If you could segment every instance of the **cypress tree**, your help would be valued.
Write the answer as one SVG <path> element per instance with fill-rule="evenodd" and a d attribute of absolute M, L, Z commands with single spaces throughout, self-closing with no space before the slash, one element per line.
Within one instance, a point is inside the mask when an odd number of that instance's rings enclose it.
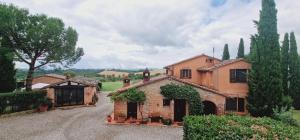
<path fill-rule="evenodd" d="M 258 47 L 260 42 L 259 41 L 257 35 L 251 37 L 250 52 L 248 59 L 249 63 L 250 61 L 252 65 L 252 67 L 249 73 L 248 78 L 249 91 L 247 99 L 248 105 L 247 103 L 247 108 L 251 115 L 256 116 L 261 116 L 265 115 L 263 113 L 266 108 L 265 103 L 265 96 L 263 96 L 264 93 L 260 90 L 262 82 L 260 62 L 260 55 Z"/>
<path fill-rule="evenodd" d="M 242 37 L 240 40 L 238 51 L 237 58 L 244 58 L 245 57 L 244 52 L 244 42 Z"/>
<path fill-rule="evenodd" d="M 289 92 L 292 96 L 293 100 L 294 100 L 293 105 L 295 109 L 300 109 L 300 73 L 300 67 L 299 56 L 297 50 L 297 45 L 294 33 L 292 32 L 290 35 L 290 71 L 290 88 Z"/>
<path fill-rule="evenodd" d="M 0 82 L 0 93 L 4 93 L 13 91 L 15 89 L 16 85 L 16 81 L 15 76 L 16 72 L 13 60 L 13 53 L 6 48 L 0 46 Z"/>
<path fill-rule="evenodd" d="M 288 89 L 289 67 L 289 52 L 290 48 L 289 43 L 290 45 L 289 40 L 289 35 L 287 32 L 284 37 L 284 39 L 281 50 L 281 64 L 282 74 L 283 92 L 285 95 L 289 95 L 288 92 L 289 89 Z"/>
<path fill-rule="evenodd" d="M 228 45 L 229 44 L 225 44 L 223 52 L 222 60 L 229 60 L 230 58 L 229 50 Z"/>
<path fill-rule="evenodd" d="M 260 12 L 260 21 L 256 22 L 258 30 L 258 34 L 255 40 L 256 48 L 258 53 L 257 57 L 259 58 L 253 60 L 252 65 L 253 68 L 257 68 L 257 70 L 251 70 L 250 74 L 250 78 L 249 85 L 250 93 L 248 99 L 248 108 L 251 115 L 256 116 L 273 116 L 273 110 L 277 107 L 282 108 L 283 104 L 282 73 L 281 72 L 281 61 L 280 52 L 279 37 L 277 29 L 277 12 L 276 5 L 274 0 L 262 0 L 262 9 Z M 250 92 L 258 92 L 255 94 Z M 262 100 L 264 102 L 258 102 Z"/>

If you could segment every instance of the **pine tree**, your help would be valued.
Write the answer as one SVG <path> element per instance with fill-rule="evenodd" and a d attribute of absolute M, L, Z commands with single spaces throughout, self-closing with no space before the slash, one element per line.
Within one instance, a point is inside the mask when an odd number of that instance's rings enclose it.
<path fill-rule="evenodd" d="M 0 82 L 0 93 L 4 93 L 13 91 L 15 89 L 16 85 L 16 81 L 15 77 L 16 71 L 14 66 L 13 57 L 13 53 L 6 48 L 0 46 Z"/>
<path fill-rule="evenodd" d="M 290 55 L 289 53 L 290 59 L 290 88 L 289 92 L 292 96 L 293 100 L 294 100 L 293 105 L 295 109 L 300 109 L 300 73 L 300 65 L 299 56 L 297 50 L 297 45 L 294 33 L 292 32 L 290 35 Z"/>
<path fill-rule="evenodd" d="M 223 52 L 222 60 L 229 60 L 230 58 L 229 50 L 228 45 L 229 44 L 225 44 Z"/>
<path fill-rule="evenodd" d="M 289 52 L 290 48 L 289 43 L 290 45 L 289 40 L 289 35 L 287 32 L 284 37 L 284 39 L 281 50 L 281 61 L 282 77 L 283 88 L 283 92 L 285 95 L 289 95 L 288 83 L 289 73 Z"/>
<path fill-rule="evenodd" d="M 238 51 L 237 58 L 244 58 L 245 57 L 244 52 L 244 42 L 242 37 L 240 40 Z"/>
<path fill-rule="evenodd" d="M 283 93 L 282 84 L 281 63 L 279 37 L 277 29 L 277 12 L 276 5 L 274 0 L 262 0 L 262 9 L 260 13 L 260 21 L 256 22 L 258 30 L 258 34 L 255 38 L 255 43 L 258 54 L 256 59 L 252 59 L 252 69 L 250 73 L 249 90 L 250 92 L 248 96 L 248 108 L 251 115 L 256 116 L 270 116 L 273 114 L 273 110 L 277 107 L 281 108 L 283 105 Z"/>

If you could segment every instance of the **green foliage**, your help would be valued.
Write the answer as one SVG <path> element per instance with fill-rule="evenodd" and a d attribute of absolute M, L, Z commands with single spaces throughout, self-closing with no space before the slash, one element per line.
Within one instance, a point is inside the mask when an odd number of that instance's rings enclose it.
<path fill-rule="evenodd" d="M 251 45 L 250 61 L 252 64 L 252 68 L 249 75 L 249 86 L 248 105 L 248 109 L 251 115 L 256 116 L 272 116 L 274 107 L 275 109 L 278 105 L 280 108 L 283 104 L 283 94 L 282 81 L 281 62 L 280 51 L 279 38 L 277 28 L 277 12 L 274 0 L 262 0 L 262 9 L 260 13 L 260 20 L 256 22 L 258 30 L 258 34 L 252 37 L 251 41 L 252 41 Z"/>
<path fill-rule="evenodd" d="M 203 112 L 203 107 L 201 99 L 199 94 L 195 89 L 190 86 L 184 85 L 183 86 L 179 85 L 172 84 L 168 84 L 164 86 L 162 86 L 160 87 L 161 91 L 161 93 L 165 98 L 172 99 L 184 99 L 188 101 L 189 105 L 189 114 L 192 115 L 201 115 Z"/>
<path fill-rule="evenodd" d="M 41 106 L 39 105 L 43 106 L 47 106 L 45 105 L 50 106 L 52 106 L 52 99 L 49 98 L 45 96 L 44 98 L 39 98 L 37 101 L 37 106 Z"/>
<path fill-rule="evenodd" d="M 244 58 L 245 57 L 244 50 L 244 42 L 242 37 L 240 40 L 238 51 L 237 58 Z"/>
<path fill-rule="evenodd" d="M 289 49 L 290 51 L 289 35 L 287 32 L 284 37 L 284 39 L 281 50 L 281 66 L 282 76 L 283 90 L 285 95 L 289 95 L 288 83 L 289 79 L 288 80 L 289 76 Z"/>
<path fill-rule="evenodd" d="M 64 72 L 63 75 L 67 77 L 71 78 L 76 76 L 76 73 L 75 72 L 71 70 L 68 70 Z"/>
<path fill-rule="evenodd" d="M 300 139 L 300 129 L 297 127 L 286 125 L 285 123 L 268 118 L 255 118 L 240 116 L 218 116 L 211 115 L 207 116 L 188 116 L 184 118 L 184 140 L 197 140 L 201 139 L 206 140 L 210 139 L 219 140 L 234 140 L 257 139 L 278 139 L 283 140 L 285 139 L 296 140 Z"/>
<path fill-rule="evenodd" d="M 229 50 L 228 45 L 229 44 L 225 44 L 223 52 L 222 60 L 229 60 L 230 58 Z"/>
<path fill-rule="evenodd" d="M 289 53 L 290 60 L 290 64 L 289 69 L 290 67 L 290 83 L 289 92 L 292 97 L 294 101 L 293 105 L 295 109 L 300 109 L 300 85 L 300 63 L 299 56 L 297 50 L 297 45 L 294 33 L 292 32 L 290 35 L 290 55 Z"/>
<path fill-rule="evenodd" d="M 31 90 L 32 79 L 32 75 L 35 69 L 37 69 L 48 64 L 59 64 L 63 66 L 68 66 L 74 64 L 79 61 L 81 57 L 84 53 L 82 48 L 76 48 L 76 43 L 78 39 L 78 34 L 73 28 L 69 27 L 65 27 L 63 21 L 57 18 L 49 17 L 45 15 L 37 14 L 31 15 L 28 11 L 24 9 L 20 9 L 12 5 L 9 6 L 4 4 L 0 4 L 0 19 L 1 23 L 0 28 L 0 37 L 2 41 L 4 47 L 12 49 L 15 53 L 18 58 L 18 61 L 28 64 L 29 70 L 27 75 L 26 86 L 26 90 Z"/>
<path fill-rule="evenodd" d="M 162 119 L 162 123 L 165 125 L 171 125 L 172 124 L 172 120 L 170 119 Z"/>
<path fill-rule="evenodd" d="M 32 109 L 38 106 L 38 100 L 45 98 L 47 92 L 42 90 L 40 91 L 22 92 L 10 93 L 0 94 L 0 114 L 5 113 L 10 113 L 15 112 Z"/>
<path fill-rule="evenodd" d="M 16 89 L 16 84 L 15 73 L 16 75 L 15 65 L 13 61 L 13 57 L 14 57 L 13 53 L 6 48 L 1 47 L 1 41 L 0 44 L 0 76 L 0 94 L 4 92 L 11 92 Z"/>
<path fill-rule="evenodd" d="M 114 101 L 123 101 L 137 103 L 143 103 L 146 99 L 145 93 L 142 91 L 140 91 L 134 88 L 130 89 L 127 92 L 119 94 L 114 94 L 111 96 L 111 100 Z"/>
<path fill-rule="evenodd" d="M 285 107 L 284 107 L 280 109 L 278 108 L 274 109 L 273 111 L 274 113 L 272 117 L 274 119 L 285 123 L 289 125 L 295 126 L 299 126 L 298 122 L 293 117 L 292 110 L 289 110 Z"/>

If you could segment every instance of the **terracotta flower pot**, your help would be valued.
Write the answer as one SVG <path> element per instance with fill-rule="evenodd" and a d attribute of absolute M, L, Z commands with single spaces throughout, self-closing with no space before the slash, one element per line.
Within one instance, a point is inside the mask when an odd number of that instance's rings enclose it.
<path fill-rule="evenodd" d="M 38 111 L 41 112 L 46 112 L 48 109 L 48 105 L 40 105 Z"/>
<path fill-rule="evenodd" d="M 112 118 L 110 115 L 108 116 L 107 117 L 107 122 L 111 122 Z"/>

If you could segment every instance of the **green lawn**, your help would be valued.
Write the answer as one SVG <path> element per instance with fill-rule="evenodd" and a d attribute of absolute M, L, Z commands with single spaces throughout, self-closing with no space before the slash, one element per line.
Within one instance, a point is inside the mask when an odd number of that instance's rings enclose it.
<path fill-rule="evenodd" d="M 293 110 L 293 116 L 300 124 L 300 110 Z"/>
<path fill-rule="evenodd" d="M 103 82 L 102 85 L 102 91 L 114 91 L 122 87 L 123 85 L 124 84 L 120 81 L 115 81 L 117 82 Z"/>

